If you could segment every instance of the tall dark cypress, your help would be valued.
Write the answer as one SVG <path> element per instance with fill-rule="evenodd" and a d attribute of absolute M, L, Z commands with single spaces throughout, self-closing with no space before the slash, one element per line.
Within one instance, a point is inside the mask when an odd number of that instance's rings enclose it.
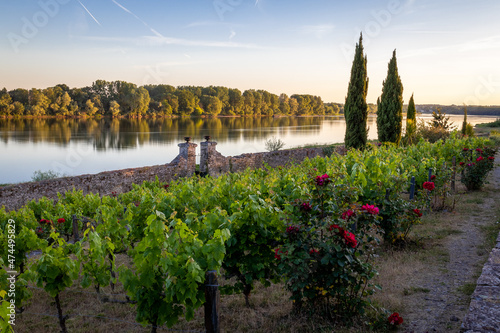
<path fill-rule="evenodd" d="M 414 139 L 413 141 L 416 131 L 416 111 L 413 94 L 412 95 L 409 101 L 407 113 L 406 124 L 406 136 L 408 140 L 408 143 L 413 143 Z"/>
<path fill-rule="evenodd" d="M 346 100 L 344 107 L 344 114 L 346 122 L 345 144 L 346 148 L 355 148 L 357 149 L 366 147 L 368 130 L 367 126 L 368 108 L 366 98 L 368 86 L 367 67 L 367 57 L 363 54 L 362 35 L 360 33 L 359 43 L 357 43 L 353 63 L 351 70 L 351 75 Z"/>
<path fill-rule="evenodd" d="M 467 108 L 464 104 L 464 118 L 461 131 L 462 135 L 466 135 L 467 133 Z"/>
<path fill-rule="evenodd" d="M 382 94 L 377 103 L 378 104 L 377 117 L 378 139 L 382 142 L 392 142 L 397 144 L 401 141 L 403 98 L 403 86 L 398 72 L 396 56 L 396 50 L 394 50 L 393 55 L 389 63 L 387 77 L 383 84 Z"/>

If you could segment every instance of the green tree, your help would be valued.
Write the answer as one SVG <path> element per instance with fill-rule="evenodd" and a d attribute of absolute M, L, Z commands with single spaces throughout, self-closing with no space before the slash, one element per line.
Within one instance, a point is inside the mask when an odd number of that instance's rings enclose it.
<path fill-rule="evenodd" d="M 389 63 L 387 77 L 383 84 L 382 95 L 377 101 L 377 117 L 378 139 L 382 142 L 392 142 L 397 144 L 401 141 L 403 98 L 403 86 L 398 72 L 396 56 L 396 50 L 394 50 L 393 55 Z"/>
<path fill-rule="evenodd" d="M 468 106 L 464 105 L 464 118 L 461 130 L 462 135 L 465 136 L 474 136 L 474 132 L 473 127 L 470 123 L 467 122 L 467 107 Z"/>
<path fill-rule="evenodd" d="M 109 111 L 112 115 L 114 117 L 116 117 L 120 115 L 120 105 L 114 100 L 110 102 L 110 106 Z"/>
<path fill-rule="evenodd" d="M 210 95 L 202 95 L 201 99 L 202 107 L 205 112 L 204 113 L 209 115 L 212 116 L 217 116 L 222 110 L 222 103 L 219 99 L 218 97 Z"/>
<path fill-rule="evenodd" d="M 84 113 L 89 116 L 94 116 L 95 114 L 98 110 L 97 106 L 96 108 L 95 106 L 91 99 L 88 99 L 85 104 Z"/>
<path fill-rule="evenodd" d="M 23 104 L 17 101 L 16 101 L 12 103 L 13 109 L 12 114 L 17 116 L 21 116 L 24 114 L 25 108 Z"/>
<path fill-rule="evenodd" d="M 432 112 L 433 119 L 431 122 L 431 126 L 434 128 L 440 128 L 446 131 L 452 130 L 456 128 L 450 123 L 449 115 L 448 118 L 445 113 L 438 107 L 437 110 Z"/>
<path fill-rule="evenodd" d="M 49 107 L 50 101 L 41 90 L 33 88 L 29 93 L 29 114 L 36 116 L 42 116 L 46 114 L 48 107 Z"/>
<path fill-rule="evenodd" d="M 6 88 L 3 88 L 3 90 L 0 90 L 0 115 L 10 115 L 14 108 L 12 104 L 12 99 L 8 92 L 7 92 Z"/>
<path fill-rule="evenodd" d="M 410 144 L 414 143 L 415 136 L 416 132 L 416 111 L 413 93 L 410 99 L 407 112 L 406 125 L 406 134 L 407 142 Z"/>
<path fill-rule="evenodd" d="M 367 107 L 366 98 L 368 86 L 367 67 L 367 57 L 363 54 L 362 35 L 360 33 L 359 43 L 357 43 L 353 63 L 351 70 L 351 74 L 344 110 L 344 114 L 346 122 L 345 144 L 346 148 L 362 148 L 366 146 L 368 129 L 367 128 Z"/>

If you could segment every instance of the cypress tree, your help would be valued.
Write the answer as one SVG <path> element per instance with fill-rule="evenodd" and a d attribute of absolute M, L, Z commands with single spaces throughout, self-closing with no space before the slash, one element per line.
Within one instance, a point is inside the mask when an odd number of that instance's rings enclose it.
<path fill-rule="evenodd" d="M 467 108 L 464 104 L 464 118 L 461 131 L 462 135 L 464 135 L 464 137 L 467 133 Z"/>
<path fill-rule="evenodd" d="M 413 94 L 412 94 L 411 98 L 410 98 L 407 112 L 406 125 L 406 133 L 407 143 L 412 144 L 414 140 L 413 140 L 416 133 L 416 111 Z"/>
<path fill-rule="evenodd" d="M 345 144 L 346 148 L 355 148 L 357 149 L 366 147 L 368 130 L 367 126 L 368 108 L 366 98 L 368 86 L 367 69 L 367 57 L 363 55 L 362 34 L 360 34 L 359 43 L 356 44 L 355 54 L 351 70 L 351 75 L 346 99 L 344 107 L 344 115 L 346 122 Z"/>
<path fill-rule="evenodd" d="M 377 102 L 378 106 L 377 115 L 378 139 L 382 142 L 392 142 L 397 144 L 401 141 L 403 98 L 403 86 L 398 72 L 396 56 L 396 50 L 394 50 L 393 55 L 388 66 L 388 72 L 386 80 L 383 83 L 382 95 Z"/>

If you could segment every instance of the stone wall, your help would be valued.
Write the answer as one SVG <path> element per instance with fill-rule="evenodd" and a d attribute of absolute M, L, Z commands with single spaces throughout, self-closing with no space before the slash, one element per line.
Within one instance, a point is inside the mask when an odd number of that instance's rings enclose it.
<path fill-rule="evenodd" d="M 471 297 L 471 301 L 468 313 L 463 321 L 461 329 L 467 333 L 492 332 L 500 332 L 500 233 L 496 245 L 491 252 L 488 260 L 483 268 L 482 273 L 477 282 L 476 288 Z"/>
<path fill-rule="evenodd" d="M 82 190 L 84 194 L 91 193 L 98 193 L 102 195 L 110 195 L 114 192 L 119 193 L 127 192 L 132 188 L 132 184 L 140 184 L 144 181 L 154 181 L 156 176 L 162 182 L 169 182 L 180 177 L 189 177 L 195 173 L 196 161 L 196 150 L 197 144 L 187 142 L 178 145 L 180 150 L 178 155 L 170 164 L 103 172 L 97 174 L 66 177 L 36 182 L 24 183 L 0 187 L 0 206 L 5 206 L 7 210 L 17 209 L 33 199 L 39 199 L 43 196 L 56 199 L 58 194 L 75 189 Z M 230 172 L 238 172 L 250 168 L 259 168 L 266 164 L 272 167 L 283 166 L 292 163 L 300 163 L 306 158 L 313 158 L 317 156 L 324 156 L 323 150 L 319 148 L 307 148 L 248 154 L 231 157 L 223 157 L 216 149 L 217 142 L 201 142 L 200 173 L 215 176 Z M 339 147 L 336 152 L 342 154 L 344 147 Z"/>
<path fill-rule="evenodd" d="M 142 184 L 143 181 L 154 181 L 156 176 L 162 182 L 169 182 L 178 178 L 192 175 L 194 171 L 194 166 L 192 170 L 187 168 L 187 160 L 180 156 L 178 156 L 175 161 L 169 164 L 145 167 L 102 172 L 97 174 L 91 174 L 69 177 L 60 178 L 35 182 L 24 183 L 1 187 L 0 190 L 0 206 L 5 206 L 7 210 L 12 210 L 20 208 L 26 203 L 34 199 L 39 199 L 45 196 L 53 199 L 57 198 L 57 192 L 62 193 L 75 189 L 82 190 L 84 194 L 91 193 L 98 193 L 102 195 L 109 195 L 113 192 L 120 193 L 126 192 L 132 189 L 132 184 Z"/>
<path fill-rule="evenodd" d="M 274 168 L 278 166 L 283 166 L 294 163 L 300 163 L 307 158 L 311 159 L 317 156 L 323 157 L 325 156 L 322 148 L 307 148 L 283 150 L 272 152 L 267 152 L 248 154 L 244 154 L 236 156 L 225 157 L 215 150 L 216 143 L 211 142 L 210 149 L 207 150 L 206 157 L 203 154 L 200 163 L 200 171 L 202 165 L 207 165 L 206 172 L 212 176 L 217 176 L 229 172 L 238 172 L 243 171 L 248 168 L 254 169 L 263 167 L 266 164 Z M 335 152 L 340 154 L 344 154 L 344 148 L 339 146 Z"/>

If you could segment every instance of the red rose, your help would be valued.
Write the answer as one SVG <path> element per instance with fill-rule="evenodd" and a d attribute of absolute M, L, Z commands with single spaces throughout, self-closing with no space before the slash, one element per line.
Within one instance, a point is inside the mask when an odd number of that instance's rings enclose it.
<path fill-rule="evenodd" d="M 312 206 L 308 203 L 302 203 L 300 207 L 300 209 L 306 212 L 308 212 L 312 210 Z"/>
<path fill-rule="evenodd" d="M 468 151 L 470 149 L 466 148 L 463 148 L 463 151 Z"/>
<path fill-rule="evenodd" d="M 64 223 L 65 223 L 65 219 L 63 218 L 59 218 L 57 221 L 59 224 Z"/>
<path fill-rule="evenodd" d="M 357 245 L 357 241 L 354 234 L 348 231 L 345 231 L 344 236 L 344 237 L 346 244 L 347 245 L 353 248 L 355 248 Z"/>
<path fill-rule="evenodd" d="M 427 191 L 431 191 L 435 188 L 435 184 L 432 182 L 424 182 L 423 184 L 423 188 L 429 190 Z"/>
<path fill-rule="evenodd" d="M 47 220 L 45 219 L 41 219 L 39 222 L 40 224 L 47 223 Z"/>
<path fill-rule="evenodd" d="M 482 152 L 483 151 L 479 148 L 478 148 L 475 150 L 481 154 Z"/>
<path fill-rule="evenodd" d="M 484 157 L 480 156 L 476 159 L 476 162 L 479 162 L 483 160 L 483 158 Z"/>
<path fill-rule="evenodd" d="M 276 250 L 275 248 L 275 257 L 277 260 L 281 260 L 281 255 L 283 255 L 283 251 L 282 253 L 281 248 L 277 248 Z M 287 252 L 284 253 L 287 254 Z"/>
<path fill-rule="evenodd" d="M 413 212 L 419 217 L 423 216 L 422 215 L 422 214 L 419 209 L 413 209 Z"/>
<path fill-rule="evenodd" d="M 170 185 L 166 184 L 162 186 L 165 188 L 163 189 L 167 189 L 170 187 L 168 186 Z"/>
<path fill-rule="evenodd" d="M 459 165 L 462 166 L 466 163 L 463 162 L 460 162 Z"/>
<path fill-rule="evenodd" d="M 389 323 L 392 325 L 399 325 L 403 323 L 403 321 L 402 317 L 400 317 L 398 313 L 394 312 L 396 313 L 391 314 L 388 318 Z"/>
<path fill-rule="evenodd" d="M 321 176 L 317 176 L 315 180 L 317 185 L 319 186 L 323 186 L 327 184 L 329 181 L 329 176 L 326 174 L 325 174 Z"/>
<path fill-rule="evenodd" d="M 434 180 L 436 177 L 436 175 L 431 175 L 431 180 Z"/>
<path fill-rule="evenodd" d="M 489 160 L 493 161 L 495 158 L 493 156 L 489 156 L 488 159 Z"/>
<path fill-rule="evenodd" d="M 362 206 L 362 210 L 366 211 L 367 213 L 375 215 L 379 214 L 379 208 L 372 205 L 371 205 L 366 204 Z"/>
<path fill-rule="evenodd" d="M 341 227 L 338 225 L 334 224 L 329 227 L 330 232 L 331 231 L 335 230 L 334 229 L 338 230 L 339 235 L 343 236 L 345 234 L 345 230 Z"/>
<path fill-rule="evenodd" d="M 348 210 L 343 213 L 342 212 L 341 218 L 345 220 L 348 219 L 346 220 L 350 219 L 350 218 L 355 216 L 355 212 L 353 210 L 349 209 Z"/>
<path fill-rule="evenodd" d="M 288 226 L 286 230 L 287 233 L 290 234 L 295 234 L 299 233 L 300 230 L 299 227 L 295 226 Z"/>
<path fill-rule="evenodd" d="M 313 250 L 312 248 L 309 252 L 310 255 L 319 254 L 319 251 L 318 250 L 313 248 Z"/>

